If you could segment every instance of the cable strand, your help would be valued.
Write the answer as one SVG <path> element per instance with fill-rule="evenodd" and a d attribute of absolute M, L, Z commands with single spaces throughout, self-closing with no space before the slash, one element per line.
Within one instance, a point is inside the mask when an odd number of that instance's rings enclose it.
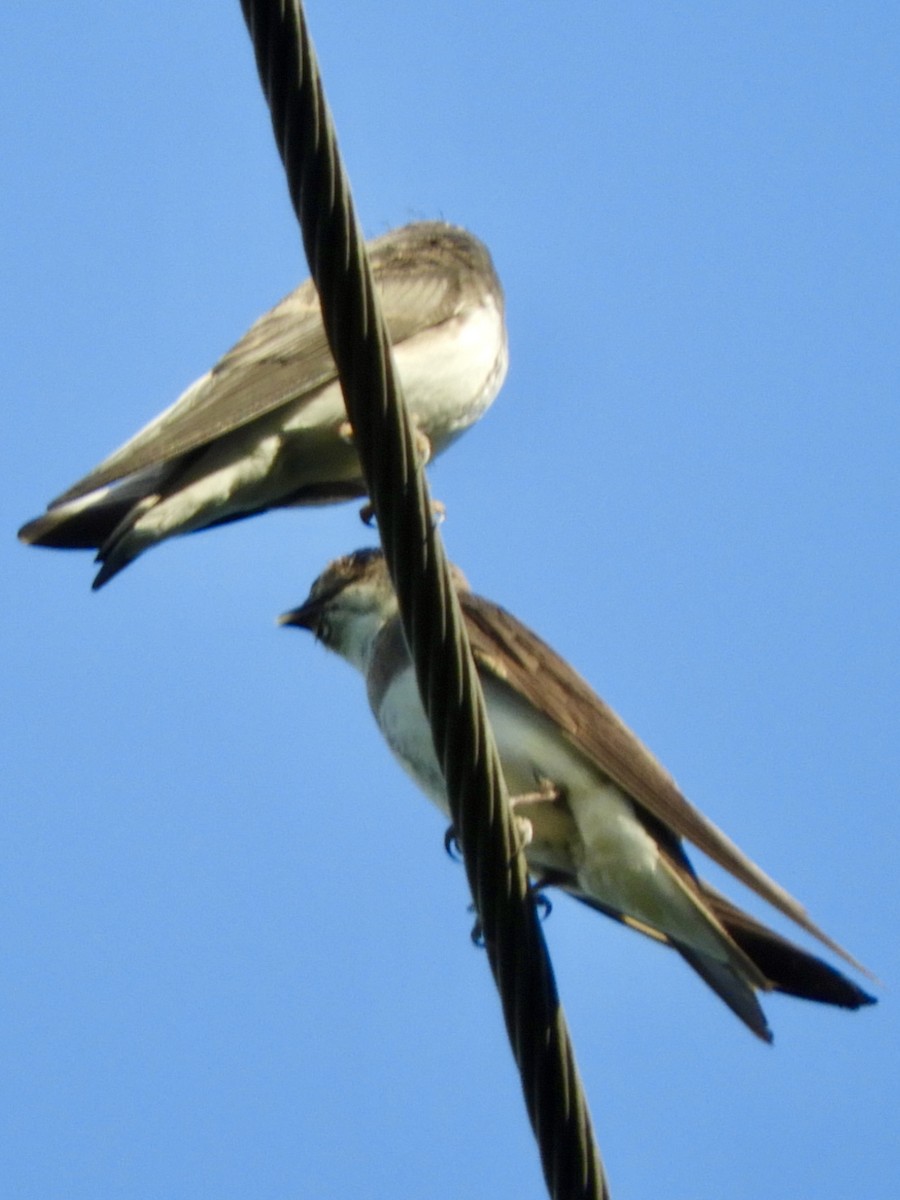
<path fill-rule="evenodd" d="M 386 331 L 301 5 L 297 0 L 241 0 L 311 272 L 319 292 L 326 334 L 339 370 L 348 413 L 389 570 L 397 592 L 404 629 L 445 780 L 453 820 L 513 1052 L 521 1074 L 525 1102 L 538 1144 L 548 1189 L 554 1200 L 609 1200 L 586 1101 L 511 814 L 483 698 L 441 539 L 434 526 L 428 484 L 419 464 L 413 431 L 396 379 Z"/>

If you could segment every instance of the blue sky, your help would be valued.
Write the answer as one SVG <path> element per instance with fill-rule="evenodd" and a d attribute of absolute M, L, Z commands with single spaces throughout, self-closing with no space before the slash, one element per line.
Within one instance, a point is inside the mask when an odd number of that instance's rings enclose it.
<path fill-rule="evenodd" d="M 446 544 L 478 590 L 511 608 L 565 654 L 659 755 L 691 797 L 885 982 L 879 1007 L 851 1015 L 776 997 L 766 1002 L 776 1045 L 759 1045 L 675 957 L 560 897 L 546 928 L 615 1198 L 896 1197 L 898 1154 L 898 517 L 898 158 L 900 18 L 894 5 L 532 4 L 311 3 L 307 7 L 362 220 L 369 234 L 434 215 L 467 225 L 490 245 L 507 294 L 512 369 L 493 411 L 430 474 L 447 509 Z M 19 547 L 14 530 L 164 406 L 307 273 L 238 3 L 38 5 L 13 0 L 1 11 L 5 425 L 0 564 L 4 586 L 3 1021 L 3 1174 L 16 1198 L 471 1197 L 542 1194 L 539 1168 L 484 956 L 470 945 L 464 873 L 443 854 L 441 821 L 393 764 L 375 732 L 358 677 L 308 639 L 274 624 L 330 558 L 370 541 L 352 506 L 312 514 L 280 513 L 161 546 L 93 596 L 89 557 Z"/>

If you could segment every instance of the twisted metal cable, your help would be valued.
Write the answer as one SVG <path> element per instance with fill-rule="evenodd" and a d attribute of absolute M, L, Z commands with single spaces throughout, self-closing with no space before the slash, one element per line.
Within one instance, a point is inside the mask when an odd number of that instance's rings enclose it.
<path fill-rule="evenodd" d="M 327 337 L 340 374 L 347 409 L 389 568 L 397 592 L 403 624 L 445 779 L 451 812 L 504 1014 L 549 1192 L 557 1200 L 609 1200 L 603 1170 L 546 947 L 537 918 L 476 671 L 440 537 L 433 526 L 431 500 L 398 383 L 364 245 L 299 0 L 241 0 L 313 278 L 319 291 Z"/>

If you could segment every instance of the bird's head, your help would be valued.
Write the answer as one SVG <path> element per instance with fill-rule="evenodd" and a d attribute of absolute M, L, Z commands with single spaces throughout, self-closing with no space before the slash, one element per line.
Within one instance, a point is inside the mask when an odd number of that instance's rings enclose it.
<path fill-rule="evenodd" d="M 398 611 L 396 598 L 381 550 L 363 549 L 333 561 L 315 581 L 306 600 L 298 607 L 282 615 L 278 624 L 290 625 L 310 630 L 318 640 L 362 671 L 366 671 L 372 644 L 379 631 Z"/>
<path fill-rule="evenodd" d="M 339 654 L 365 674 L 375 639 L 384 626 L 398 615 L 398 605 L 383 553 L 380 549 L 362 549 L 333 561 L 315 581 L 306 600 L 298 607 L 281 615 L 278 623 L 307 629 L 328 648 Z M 467 581 L 458 567 L 450 566 L 453 583 L 458 591 L 468 591 Z"/>

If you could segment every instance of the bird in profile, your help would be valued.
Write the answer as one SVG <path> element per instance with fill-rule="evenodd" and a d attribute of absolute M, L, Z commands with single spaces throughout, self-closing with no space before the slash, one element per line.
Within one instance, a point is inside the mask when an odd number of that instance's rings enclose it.
<path fill-rule="evenodd" d="M 734 905 L 696 873 L 685 852 L 684 838 L 856 969 L 865 970 L 811 920 L 801 905 L 748 858 L 718 828 L 691 805 L 652 754 L 576 672 L 543 641 L 508 612 L 471 592 L 461 574 L 454 569 L 456 586 L 527 865 L 536 887 L 556 885 L 591 907 L 674 949 L 758 1037 L 771 1042 L 771 1033 L 758 998 L 760 992 L 776 991 L 853 1010 L 875 1000 L 838 970 L 789 941 Z M 280 623 L 304 628 L 364 674 L 370 706 L 383 735 L 402 766 L 448 817 L 445 788 L 400 622 L 397 603 L 381 551 L 363 550 L 334 561 L 314 583 L 305 603 L 280 617 Z"/>
<path fill-rule="evenodd" d="M 96 550 L 101 567 L 92 587 L 99 588 L 143 552 L 167 538 L 236 520 L 274 507 L 320 505 L 364 496 L 365 488 L 314 286 L 309 279 L 262 317 L 229 352 L 174 403 L 18 532 L 28 545 Z M 419 222 L 394 230 L 369 243 L 370 261 L 421 456 L 426 460 L 444 450 L 485 412 L 503 384 L 508 362 L 503 293 L 486 246 L 465 230 L 442 222 Z"/>

